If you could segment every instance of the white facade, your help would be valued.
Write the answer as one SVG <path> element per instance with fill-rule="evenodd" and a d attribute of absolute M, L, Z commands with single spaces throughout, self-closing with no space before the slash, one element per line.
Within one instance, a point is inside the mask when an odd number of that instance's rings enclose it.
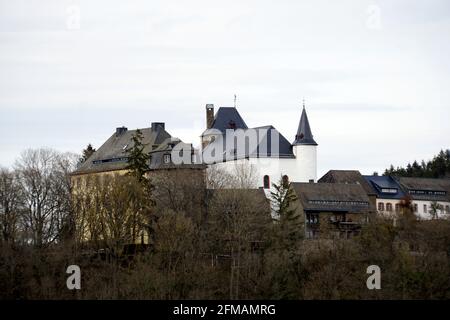
<path fill-rule="evenodd" d="M 208 165 L 208 176 L 217 169 L 222 170 L 239 179 L 247 175 L 241 171 L 243 166 L 251 169 L 254 180 L 253 187 L 258 188 L 271 189 L 273 183 L 278 184 L 282 177 L 287 176 L 289 182 L 304 182 L 317 181 L 317 144 L 314 140 L 309 124 L 305 108 L 303 109 L 295 141 L 291 144 L 272 126 L 267 126 L 248 129 L 235 108 L 220 108 L 214 120 L 211 119 L 213 108 L 208 104 L 207 109 L 207 128 L 202 135 L 202 162 Z M 220 161 L 224 159 L 224 155 L 231 156 L 224 162 Z M 234 156 L 241 159 L 233 160 Z"/>
<path fill-rule="evenodd" d="M 249 168 L 253 171 L 255 188 L 264 187 L 264 177 L 268 175 L 270 188 L 272 188 L 272 183 L 278 184 L 282 176 L 286 175 L 291 182 L 308 182 L 311 180 L 317 181 L 317 146 L 309 145 L 302 145 L 298 146 L 294 146 L 294 150 L 295 158 L 254 158 L 234 160 L 208 165 L 208 167 L 214 167 L 218 169 L 223 170 L 232 175 L 239 174 L 239 170 L 242 170 L 242 166 Z"/>
<path fill-rule="evenodd" d="M 414 212 L 418 218 L 427 220 L 430 219 L 437 218 L 441 218 L 447 215 L 448 217 L 448 213 L 446 214 L 446 207 L 450 206 L 450 202 L 446 202 L 438 201 L 437 202 L 441 207 L 442 209 L 437 211 L 437 217 L 433 217 L 433 216 L 430 212 L 431 206 L 433 202 L 431 201 L 425 201 L 413 200 L 412 203 L 413 207 L 418 211 L 414 210 Z"/>
<path fill-rule="evenodd" d="M 384 216 L 390 217 L 394 217 L 397 213 L 396 209 L 396 205 L 400 205 L 401 200 L 395 199 L 389 199 L 377 198 L 376 201 L 377 212 Z M 428 220 L 434 218 L 430 212 L 431 206 L 433 201 L 416 200 L 412 200 L 411 203 L 414 209 L 414 214 L 420 219 Z M 437 218 L 450 217 L 450 202 L 436 201 L 443 208 L 437 212 Z M 392 210 L 388 210 L 389 203 Z M 380 208 L 380 204 L 382 204 L 382 209 Z"/>

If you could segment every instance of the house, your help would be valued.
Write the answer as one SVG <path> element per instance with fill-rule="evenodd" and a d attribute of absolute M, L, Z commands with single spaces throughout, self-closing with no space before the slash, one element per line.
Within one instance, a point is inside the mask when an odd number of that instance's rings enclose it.
<path fill-rule="evenodd" d="M 142 134 L 143 152 L 149 155 L 148 168 L 146 175 L 152 183 L 152 196 L 155 203 L 164 203 L 166 207 L 191 212 L 190 208 L 202 206 L 204 202 L 205 188 L 205 165 L 190 161 L 197 158 L 192 145 L 183 143 L 180 139 L 172 137 L 165 129 L 165 124 L 160 122 L 153 122 L 150 128 L 139 129 Z M 105 185 L 106 177 L 128 174 L 128 150 L 133 147 L 133 138 L 137 130 L 129 130 L 125 127 L 120 127 L 107 139 L 99 149 L 95 152 L 71 174 L 72 191 L 74 195 L 78 195 L 82 199 L 87 199 L 90 194 L 94 194 Z M 99 226 L 95 216 L 87 209 L 83 217 L 75 220 L 76 228 L 82 230 L 80 234 L 83 240 L 90 239 L 96 232 Z M 140 223 L 133 231 L 135 244 L 149 244 L 149 233 L 144 223 Z M 92 203 L 88 203 L 86 207 L 93 207 Z M 103 235 L 99 235 L 99 240 L 103 239 Z M 187 196 L 186 190 L 191 191 Z M 188 161 L 182 162 L 187 157 Z M 176 196 L 176 201 L 172 200 Z"/>
<path fill-rule="evenodd" d="M 362 225 L 368 221 L 369 215 L 374 213 L 375 209 L 370 200 L 366 192 L 361 185 L 348 183 L 291 183 L 298 199 L 296 204 L 297 208 L 305 220 L 305 236 L 310 239 L 319 238 L 349 238 L 358 233 Z"/>
<path fill-rule="evenodd" d="M 214 105 L 208 104 L 206 108 L 206 130 L 201 134 L 202 156 L 203 163 L 207 164 L 209 168 L 219 168 L 234 175 L 237 166 L 246 165 L 254 171 L 256 179 L 254 188 L 262 187 L 267 191 L 271 189 L 273 183 L 278 183 L 281 177 L 293 182 L 308 182 L 317 180 L 317 144 L 313 137 L 305 107 L 303 107 L 296 135 L 291 143 L 272 125 L 249 128 L 236 107 L 220 107 L 214 116 Z"/>
<path fill-rule="evenodd" d="M 441 217 L 445 214 L 450 214 L 450 179 L 409 178 L 407 177 L 382 176 L 374 175 L 361 175 L 357 170 L 331 170 L 318 180 L 319 183 L 351 183 L 361 185 L 377 209 L 378 214 L 388 217 L 394 217 L 401 212 L 402 204 L 411 201 L 412 208 L 417 217 L 421 219 L 429 219 L 436 217 L 432 208 L 437 204 L 437 217 Z"/>
<path fill-rule="evenodd" d="M 411 199 L 414 213 L 421 219 L 429 219 L 438 218 L 446 215 L 450 216 L 450 179 L 413 178 L 409 177 L 394 177 L 395 181 L 400 185 L 404 193 Z"/>
<path fill-rule="evenodd" d="M 358 170 L 330 170 L 318 180 L 318 183 L 329 183 L 352 184 L 356 184 L 361 185 L 367 194 L 369 198 L 372 205 L 376 207 L 377 194 L 371 185 L 365 178 Z"/>
<path fill-rule="evenodd" d="M 380 176 L 374 175 L 372 176 L 364 176 L 364 178 L 370 186 L 376 195 L 376 204 L 377 212 L 382 215 L 388 217 L 393 217 L 401 211 L 401 207 L 402 201 L 405 201 L 406 195 L 401 187 L 393 177 L 389 176 Z"/>
<path fill-rule="evenodd" d="M 75 187 L 82 183 L 87 177 L 98 176 L 102 176 L 114 174 L 123 174 L 127 173 L 128 159 L 127 150 L 133 147 L 132 137 L 135 135 L 137 130 L 129 130 L 125 127 L 119 127 L 94 153 L 71 174 L 72 182 Z M 143 138 L 142 141 L 144 147 L 143 152 L 149 155 L 149 175 L 158 170 L 182 169 L 199 170 L 204 170 L 205 166 L 203 164 L 190 161 L 179 163 L 174 163 L 173 152 L 179 144 L 183 144 L 180 139 L 172 137 L 165 129 L 165 123 L 161 122 L 153 122 L 149 128 L 140 129 Z M 187 152 L 189 160 L 196 159 L 194 147 L 191 145 L 185 146 L 177 152 Z"/>

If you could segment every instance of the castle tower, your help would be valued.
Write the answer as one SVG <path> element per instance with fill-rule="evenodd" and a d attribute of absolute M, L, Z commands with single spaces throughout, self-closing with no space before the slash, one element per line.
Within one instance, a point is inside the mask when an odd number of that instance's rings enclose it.
<path fill-rule="evenodd" d="M 312 133 L 304 104 L 295 140 L 292 145 L 293 145 L 293 152 L 296 157 L 297 165 L 297 170 L 299 171 L 301 180 L 300 182 L 308 182 L 312 180 L 315 182 L 317 181 L 317 147 L 318 145 L 314 139 Z"/>

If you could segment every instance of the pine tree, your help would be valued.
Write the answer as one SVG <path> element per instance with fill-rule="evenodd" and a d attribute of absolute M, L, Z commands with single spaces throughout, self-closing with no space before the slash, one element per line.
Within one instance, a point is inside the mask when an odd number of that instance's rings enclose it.
<path fill-rule="evenodd" d="M 145 145 L 142 143 L 143 138 L 143 134 L 138 128 L 135 133 L 132 137 L 132 141 L 133 143 L 132 147 L 127 149 L 126 153 L 128 157 L 128 166 L 126 167 L 130 172 L 130 174 L 134 176 L 141 182 L 145 180 L 145 174 L 149 168 L 148 163 L 149 159 L 149 155 L 144 152 Z"/>
<path fill-rule="evenodd" d="M 301 218 L 294 206 L 294 204 L 297 198 L 290 182 L 285 181 L 281 178 L 278 184 L 272 184 L 275 190 L 271 192 L 271 199 L 274 210 L 275 209 L 277 224 L 279 228 L 281 238 L 283 245 L 294 246 L 299 242 L 303 235 L 303 231 Z"/>
<path fill-rule="evenodd" d="M 89 159 L 89 157 L 97 150 L 89 143 L 85 149 L 83 149 L 82 154 L 82 156 L 80 160 L 80 163 L 83 163 Z"/>

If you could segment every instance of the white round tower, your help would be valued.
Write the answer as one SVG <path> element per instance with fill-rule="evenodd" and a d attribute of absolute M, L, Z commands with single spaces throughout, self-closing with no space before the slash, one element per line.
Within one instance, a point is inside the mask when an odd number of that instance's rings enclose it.
<path fill-rule="evenodd" d="M 295 140 L 292 145 L 293 145 L 293 152 L 296 158 L 296 168 L 298 171 L 297 176 L 300 181 L 297 182 L 304 182 L 317 181 L 317 147 L 318 145 L 314 139 L 312 133 L 309 123 L 305 107 L 303 104 L 303 109 L 296 136 L 295 135 Z"/>

